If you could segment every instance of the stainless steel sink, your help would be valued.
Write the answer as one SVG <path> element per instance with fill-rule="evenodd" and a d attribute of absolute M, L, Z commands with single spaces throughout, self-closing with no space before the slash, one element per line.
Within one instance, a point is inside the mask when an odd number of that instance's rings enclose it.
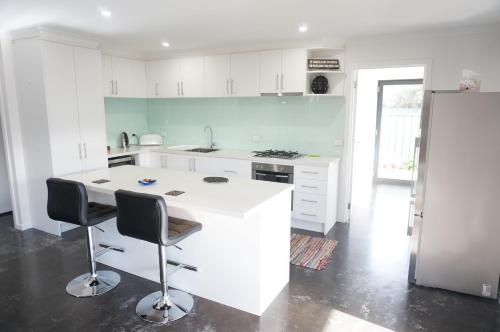
<path fill-rule="evenodd" d="M 220 149 L 206 148 L 196 148 L 187 150 L 186 151 L 194 152 L 207 153 L 217 151 Z"/>

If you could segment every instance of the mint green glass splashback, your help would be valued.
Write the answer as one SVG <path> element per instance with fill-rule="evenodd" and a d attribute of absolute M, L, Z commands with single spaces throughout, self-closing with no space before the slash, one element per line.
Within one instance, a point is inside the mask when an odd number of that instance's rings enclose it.
<path fill-rule="evenodd" d="M 135 138 L 131 136 L 133 132 L 138 135 L 149 133 L 147 112 L 148 102 L 146 99 L 123 98 L 104 98 L 105 108 L 107 135 L 107 145 L 114 147 L 120 146 L 120 134 L 125 131 L 129 134 L 129 139 L 132 144 L 136 144 L 137 142 Z"/>
<path fill-rule="evenodd" d="M 219 148 L 225 148 L 251 150 L 272 148 L 276 149 L 297 150 L 303 153 L 314 153 L 326 155 L 342 155 L 342 147 L 334 147 L 335 139 L 344 139 L 345 100 L 341 97 L 256 97 L 254 98 L 201 98 L 179 99 L 119 100 L 108 98 L 106 102 L 106 109 L 108 129 L 108 142 L 118 140 L 113 136 L 128 128 L 139 134 L 144 131 L 143 121 L 138 119 L 146 116 L 148 132 L 163 134 L 166 144 L 194 144 L 204 146 L 208 144 L 208 132 L 204 135 L 203 128 L 209 124 L 213 129 L 215 142 Z M 112 109 L 113 119 L 122 113 L 124 117 L 115 123 L 111 123 L 108 109 Z M 252 136 L 260 136 L 260 142 L 253 142 Z M 144 102 L 148 103 L 146 107 L 142 106 Z M 132 120 L 136 123 L 127 123 Z M 125 110 L 120 112 L 120 107 Z"/>

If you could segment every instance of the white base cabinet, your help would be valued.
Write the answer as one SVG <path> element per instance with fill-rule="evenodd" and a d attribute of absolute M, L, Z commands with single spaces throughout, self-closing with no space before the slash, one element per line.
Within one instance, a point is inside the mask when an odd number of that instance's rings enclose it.
<path fill-rule="evenodd" d="M 326 235 L 336 222 L 337 206 L 338 174 L 338 163 L 325 167 L 294 166 L 294 178 L 295 186 L 293 202 L 292 221 L 292 226 L 295 227 L 323 233 Z"/>

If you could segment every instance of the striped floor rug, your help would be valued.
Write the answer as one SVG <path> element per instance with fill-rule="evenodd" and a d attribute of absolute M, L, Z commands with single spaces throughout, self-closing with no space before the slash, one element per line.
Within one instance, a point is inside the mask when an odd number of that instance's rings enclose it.
<path fill-rule="evenodd" d="M 326 267 L 330 260 L 329 259 L 333 252 L 337 244 L 337 241 L 318 237 L 314 237 L 306 235 L 292 233 L 291 238 L 291 246 L 290 263 L 298 266 L 305 267 L 317 270 L 321 270 Z"/>

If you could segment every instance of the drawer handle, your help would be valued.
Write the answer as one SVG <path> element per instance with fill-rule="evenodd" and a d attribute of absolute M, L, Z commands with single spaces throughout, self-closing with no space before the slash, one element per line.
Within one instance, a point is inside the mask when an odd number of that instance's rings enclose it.
<path fill-rule="evenodd" d="M 318 216 L 314 214 L 302 213 L 300 214 L 302 215 L 312 217 L 316 217 Z"/>
<path fill-rule="evenodd" d="M 318 172 L 310 171 L 302 171 L 303 174 L 316 174 L 314 175 L 320 174 Z"/>
<path fill-rule="evenodd" d="M 300 185 L 304 188 L 318 189 L 318 187 L 316 186 Z"/>
<path fill-rule="evenodd" d="M 314 200 L 301 199 L 302 202 L 314 203 L 318 203 L 318 201 Z"/>
<path fill-rule="evenodd" d="M 234 170 L 224 170 L 225 173 L 231 173 L 235 174 L 238 172 Z"/>

